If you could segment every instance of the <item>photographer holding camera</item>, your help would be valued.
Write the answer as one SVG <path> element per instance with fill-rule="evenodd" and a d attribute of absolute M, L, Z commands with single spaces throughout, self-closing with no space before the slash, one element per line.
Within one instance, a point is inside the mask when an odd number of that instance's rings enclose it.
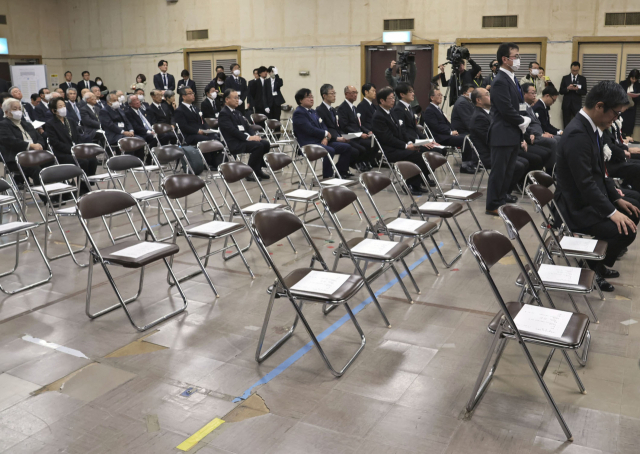
<path fill-rule="evenodd" d="M 412 86 L 414 86 L 416 77 L 417 69 L 415 62 L 415 56 L 407 52 L 399 52 L 399 59 L 397 63 L 395 60 L 391 61 L 390 67 L 385 70 L 385 77 L 391 88 L 395 89 L 400 82 L 407 82 Z M 411 107 L 414 107 L 419 104 L 417 97 L 410 103 Z M 396 67 L 398 68 L 398 76 L 394 76 L 393 72 Z"/>
<path fill-rule="evenodd" d="M 483 85 L 482 89 L 483 88 L 490 90 L 492 84 L 499 70 L 500 66 L 497 59 L 496 61 L 495 58 L 491 63 L 490 68 L 491 72 L 488 76 L 484 78 Z"/>
<path fill-rule="evenodd" d="M 449 106 L 453 106 L 459 96 L 462 86 L 467 85 L 473 85 L 477 74 L 481 71 L 481 67 L 471 59 L 468 49 L 452 45 L 447 52 L 448 63 L 452 64 L 452 74 L 448 81 L 445 75 L 445 64 L 439 65 L 440 73 L 440 81 L 442 87 L 449 85 Z M 465 59 L 471 64 L 471 70 L 467 72 L 466 68 Z"/>

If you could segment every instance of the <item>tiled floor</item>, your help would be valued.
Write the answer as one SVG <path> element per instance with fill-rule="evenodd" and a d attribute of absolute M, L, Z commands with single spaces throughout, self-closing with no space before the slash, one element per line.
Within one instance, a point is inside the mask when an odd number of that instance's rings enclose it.
<path fill-rule="evenodd" d="M 389 271 L 373 284 L 374 290 L 390 287 L 378 297 L 393 327 L 387 329 L 373 303 L 356 315 L 368 339 L 365 349 L 342 378 L 333 378 L 314 348 L 301 351 L 310 340 L 302 325 L 285 345 L 262 364 L 255 363 L 254 356 L 274 274 L 253 245 L 246 255 L 257 278 L 253 281 L 238 258 L 225 262 L 216 255 L 208 267 L 221 296 L 217 300 L 201 275 L 183 284 L 189 303 L 188 311 L 143 334 L 135 331 L 120 309 L 91 322 L 84 313 L 87 273 L 68 258 L 53 261 L 53 282 L 16 296 L 0 296 L 0 453 L 174 453 L 179 444 L 214 418 L 222 418 L 240 404 L 232 401 L 250 389 L 265 401 L 267 414 L 220 425 L 190 451 L 204 454 L 237 453 L 398 453 L 562 453 L 569 454 L 638 453 L 640 439 L 640 322 L 640 288 L 635 281 L 639 258 L 635 247 L 616 265 L 622 276 L 613 282 L 617 290 L 602 301 L 595 296 L 590 299 L 602 323 L 591 325 L 592 343 L 588 366 L 577 369 L 589 393 L 579 394 L 564 358 L 556 353 L 545 379 L 573 433 L 575 442 L 568 443 L 516 343 L 508 344 L 496 376 L 471 418 L 465 417 L 464 408 L 491 341 L 485 326 L 499 307 L 469 251 L 449 270 L 435 257 L 441 275 L 436 276 L 426 260 L 412 271 L 422 291 L 420 295 L 406 282 L 415 303 L 410 305 Z M 133 316 L 147 322 L 181 304 L 176 288 L 168 288 L 162 263 L 147 267 L 143 297 L 130 305 Z M 334 364 L 342 365 L 359 345 L 357 334 L 347 322 L 321 342 Z M 283 272 L 310 264 L 309 248 L 300 235 L 292 236 L 299 253 L 294 255 L 286 240 L 271 247 L 272 257 Z M 39 278 L 45 273 L 32 243 L 21 246 L 19 277 L 3 278 L 10 285 Z M 274 341 L 290 327 L 294 313 L 289 301 L 277 299 L 264 345 Z M 317 335 L 328 329 L 346 315 L 342 307 L 324 316 L 320 307 L 308 304 L 303 309 Z M 506 297 L 515 298 L 519 290 L 512 284 L 518 270 L 512 260 L 504 260 L 492 269 Z M 113 303 L 116 298 L 101 269 L 95 271 L 92 294 L 96 309 Z M 337 236 L 317 227 L 308 229 L 331 267 Z M 339 217 L 349 237 L 361 235 L 364 225 L 349 206 Z M 179 276 L 194 269 L 194 260 L 184 240 L 174 263 Z M 472 204 L 483 228 L 505 231 L 501 220 L 484 215 L 484 198 Z M 111 268 L 125 295 L 135 291 L 137 275 L 121 268 Z M 84 358 L 22 340 L 27 335 L 79 351 Z M 385 191 L 377 196 L 379 208 L 392 217 L 399 203 Z M 85 242 L 75 219 L 63 220 L 73 244 Z M 455 252 L 450 236 L 443 231 L 435 236 L 449 259 Z M 0 249 L 2 270 L 11 263 L 13 249 Z M 466 236 L 475 230 L 468 213 L 460 217 Z M 545 348 L 530 347 L 539 365 L 548 353 Z M 572 308 L 564 295 L 553 295 L 559 308 Z M 369 298 L 363 290 L 353 300 L 353 309 Z M 406 262 L 411 264 L 423 259 L 423 252 L 417 249 Z M 94 222 L 96 237 L 105 245 L 106 233 Z M 207 219 L 194 205 L 190 214 L 195 221 Z M 54 229 L 53 252 L 61 251 L 60 236 Z M 532 231 L 523 231 L 527 246 L 534 247 Z M 350 273 L 354 268 L 343 260 L 338 269 Z M 520 203 L 539 222 L 527 199 Z M 272 196 L 276 186 L 269 182 L 264 188 Z M 155 223 L 156 208 L 148 209 L 149 218 Z M 126 220 L 121 216 L 113 225 L 123 226 Z M 369 205 L 362 191 L 358 190 L 366 209 Z M 237 236 L 246 245 L 247 231 Z M 255 183 L 246 185 L 256 194 Z M 36 230 L 42 241 L 43 228 Z M 463 185 L 471 180 L 463 174 Z"/>

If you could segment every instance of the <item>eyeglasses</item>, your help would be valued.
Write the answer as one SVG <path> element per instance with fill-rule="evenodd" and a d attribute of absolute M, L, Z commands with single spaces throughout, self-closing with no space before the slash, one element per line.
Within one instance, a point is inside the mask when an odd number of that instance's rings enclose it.
<path fill-rule="evenodd" d="M 615 115 L 615 119 L 617 119 L 621 116 L 623 112 L 621 111 L 613 111 Z"/>

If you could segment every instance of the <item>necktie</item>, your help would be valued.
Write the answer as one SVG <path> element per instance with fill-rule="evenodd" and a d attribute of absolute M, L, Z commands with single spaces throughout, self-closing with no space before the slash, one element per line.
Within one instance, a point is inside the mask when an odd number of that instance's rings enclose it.
<path fill-rule="evenodd" d="M 85 81 L 85 86 L 88 90 L 90 88 L 89 85 L 89 81 Z"/>
<path fill-rule="evenodd" d="M 98 113 L 97 107 L 93 106 L 95 107 L 92 107 L 91 109 L 93 112 L 97 120 L 99 118 Z"/>
<path fill-rule="evenodd" d="M 352 110 L 355 116 L 357 117 L 357 112 L 355 106 L 352 106 Z"/>
<path fill-rule="evenodd" d="M 166 74 L 161 75 L 163 76 L 163 80 L 164 86 L 168 86 L 167 79 L 167 78 Z"/>
<path fill-rule="evenodd" d="M 152 129 L 150 124 L 144 115 L 139 111 L 138 110 L 138 115 L 139 115 L 143 123 L 143 124 L 147 130 L 151 130 Z"/>
<path fill-rule="evenodd" d="M 80 117 L 80 114 L 78 109 L 76 103 L 72 103 L 73 108 L 79 120 Z"/>

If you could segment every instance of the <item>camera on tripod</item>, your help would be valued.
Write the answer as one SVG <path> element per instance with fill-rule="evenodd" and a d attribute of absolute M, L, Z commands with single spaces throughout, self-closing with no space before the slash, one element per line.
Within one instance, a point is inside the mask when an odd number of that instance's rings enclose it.
<path fill-rule="evenodd" d="M 397 63 L 400 67 L 403 73 L 408 72 L 408 68 L 409 64 L 415 62 L 415 52 L 404 51 L 402 52 L 398 52 L 398 58 Z"/>
<path fill-rule="evenodd" d="M 464 47 L 460 46 L 453 45 L 448 48 L 447 53 L 447 59 L 451 64 L 453 68 L 459 68 L 460 64 L 464 62 L 462 61 L 470 58 L 470 53 L 468 49 Z"/>

